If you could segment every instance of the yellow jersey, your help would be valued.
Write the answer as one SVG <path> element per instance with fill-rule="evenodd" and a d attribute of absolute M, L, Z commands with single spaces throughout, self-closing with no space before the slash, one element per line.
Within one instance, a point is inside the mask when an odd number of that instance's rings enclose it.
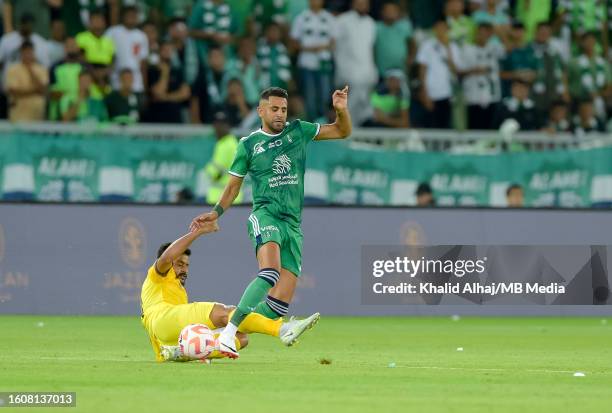
<path fill-rule="evenodd" d="M 163 276 L 158 273 L 154 263 L 149 269 L 141 291 L 141 296 L 142 314 L 145 318 L 151 310 L 155 308 L 158 304 L 163 303 L 174 305 L 184 304 L 188 304 L 188 296 L 186 290 L 177 277 L 173 267 L 171 267 L 167 274 Z"/>

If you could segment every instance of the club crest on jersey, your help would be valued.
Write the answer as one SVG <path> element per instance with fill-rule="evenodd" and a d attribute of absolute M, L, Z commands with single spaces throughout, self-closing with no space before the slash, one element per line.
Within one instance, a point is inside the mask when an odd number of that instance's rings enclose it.
<path fill-rule="evenodd" d="M 289 172 L 291 168 L 291 160 L 286 154 L 282 154 L 274 159 L 272 169 L 275 174 L 283 174 Z"/>
<path fill-rule="evenodd" d="M 260 154 L 264 152 L 265 152 L 265 148 L 263 146 L 264 142 L 259 142 L 255 144 L 253 149 L 254 155 Z"/>

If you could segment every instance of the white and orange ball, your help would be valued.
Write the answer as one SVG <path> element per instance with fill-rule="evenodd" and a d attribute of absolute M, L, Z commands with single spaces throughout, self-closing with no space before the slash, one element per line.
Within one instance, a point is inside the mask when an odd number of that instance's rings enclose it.
<path fill-rule="evenodd" d="M 185 327 L 181 332 L 179 338 L 179 345 L 181 353 L 186 357 L 190 359 L 206 359 L 215 349 L 215 338 L 213 333 L 205 324 L 192 324 Z"/>

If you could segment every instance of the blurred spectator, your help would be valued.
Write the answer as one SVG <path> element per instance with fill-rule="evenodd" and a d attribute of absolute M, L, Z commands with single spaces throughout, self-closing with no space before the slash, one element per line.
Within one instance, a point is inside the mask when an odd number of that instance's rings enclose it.
<path fill-rule="evenodd" d="M 193 191 L 189 188 L 185 187 L 176 193 L 176 203 L 179 204 L 190 204 L 194 202 L 195 198 Z"/>
<path fill-rule="evenodd" d="M 76 37 L 76 41 L 80 48 L 84 50 L 86 61 L 91 64 L 99 64 L 108 65 L 112 64 L 115 51 L 115 44 L 112 39 L 104 34 L 107 27 L 105 15 L 100 12 L 95 11 L 90 14 L 89 30 L 79 33 Z"/>
<path fill-rule="evenodd" d="M 126 124 L 131 124 L 139 122 L 140 118 L 140 112 L 142 105 L 141 98 L 133 90 L 133 74 L 131 70 L 126 68 L 120 71 L 120 81 L 121 85 L 120 89 L 112 91 L 105 99 L 105 103 L 110 121 L 115 123 Z"/>
<path fill-rule="evenodd" d="M 448 36 L 448 25 L 445 20 L 438 20 L 434 26 L 435 37 L 428 39 L 421 44 L 416 59 L 420 66 L 419 77 L 421 84 L 420 101 L 428 113 L 424 121 L 424 127 L 433 128 L 450 128 L 451 122 L 451 108 L 452 84 L 455 80 L 456 70 L 454 59 L 459 58 L 460 49 L 455 43 L 451 42 Z"/>
<path fill-rule="evenodd" d="M 537 27 L 535 38 L 532 46 L 537 63 L 537 71 L 532 90 L 536 107 L 539 111 L 544 112 L 548 110 L 552 102 L 559 99 L 569 102 L 570 98 L 568 88 L 567 78 L 560 51 L 555 46 L 551 39 L 552 33 L 551 25 L 547 22 L 540 22 Z"/>
<path fill-rule="evenodd" d="M 574 120 L 574 132 L 579 135 L 591 132 L 604 132 L 605 130 L 604 124 L 595 116 L 594 102 L 590 99 L 587 98 L 582 100 L 578 104 L 578 113 Z"/>
<path fill-rule="evenodd" d="M 102 13 L 106 18 L 111 16 L 111 25 L 117 23 L 112 21 L 112 16 L 116 16 L 120 2 L 116 0 L 62 0 L 62 6 L 59 13 L 61 18 L 64 23 L 68 36 L 74 36 L 83 31 L 89 26 L 90 22 L 91 13 L 95 12 Z"/>
<path fill-rule="evenodd" d="M 192 8 L 194 4 L 194 0 L 166 0 L 162 1 L 159 1 L 155 8 L 152 8 L 150 14 L 149 12 L 149 17 L 157 17 L 153 15 L 160 12 L 162 16 L 169 18 L 175 18 L 186 19 L 189 15 Z"/>
<path fill-rule="evenodd" d="M 586 32 L 581 39 L 581 47 L 582 53 L 575 59 L 570 62 L 569 69 L 569 83 L 570 93 L 573 98 L 578 100 L 593 99 L 595 104 L 596 113 L 601 117 L 604 113 L 604 100 L 605 96 L 610 94 L 612 87 L 612 74 L 609 60 L 608 62 L 600 56 L 596 55 L 595 50 L 596 39 L 595 34 L 591 32 Z"/>
<path fill-rule="evenodd" d="M 523 23 L 515 23 L 511 28 L 507 46 L 508 51 L 506 57 L 501 63 L 502 95 L 507 97 L 510 93 L 510 85 L 515 80 L 520 80 L 529 84 L 533 83 L 536 77 L 536 71 L 538 66 L 533 47 L 526 43 L 526 37 Z"/>
<path fill-rule="evenodd" d="M 289 22 L 293 23 L 296 17 L 304 11 L 308 9 L 310 0 L 291 0 L 288 5 L 288 9 L 287 13 L 289 18 Z"/>
<path fill-rule="evenodd" d="M 409 3 L 409 13 L 416 28 L 426 29 L 430 29 L 440 17 L 442 14 L 446 0 L 411 0 Z"/>
<path fill-rule="evenodd" d="M 565 23 L 574 35 L 574 39 L 578 44 L 579 37 L 585 33 L 593 32 L 597 38 L 605 30 L 606 16 L 606 9 L 611 7 L 609 3 L 606 4 L 606 0 L 559 0 L 558 9 L 559 13 L 563 16 Z"/>
<path fill-rule="evenodd" d="M 159 32 L 157 27 L 152 21 L 147 21 L 142 24 L 142 30 L 146 35 L 149 48 L 149 53 L 146 59 L 147 64 L 153 65 L 157 65 L 159 61 Z"/>
<path fill-rule="evenodd" d="M 271 22 L 266 28 L 264 37 L 258 41 L 257 52 L 257 58 L 260 68 L 260 79 L 259 86 L 262 90 L 269 87 L 280 87 L 287 90 L 291 79 L 291 62 L 288 55 L 287 49 L 281 40 L 282 38 L 281 26 L 275 22 Z"/>
<path fill-rule="evenodd" d="M 201 123 L 200 108 L 200 102 L 202 95 L 206 93 L 205 82 L 201 65 L 198 58 L 196 41 L 188 37 L 188 29 L 184 18 L 178 17 L 171 20 L 168 27 L 168 38 L 173 45 L 175 52 L 172 61 L 172 65 L 182 69 L 185 82 L 191 87 L 190 108 L 190 117 L 191 123 Z"/>
<path fill-rule="evenodd" d="M 208 190 L 206 201 L 208 204 L 213 205 L 219 201 L 227 183 L 228 183 L 230 176 L 228 172 L 236 154 L 238 146 L 238 139 L 231 132 L 229 123 L 225 112 L 216 112 L 214 115 L 213 127 L 215 132 L 216 142 L 211 159 L 205 167 L 204 171 L 210 183 Z M 242 199 L 242 194 L 240 193 L 233 203 L 240 203 Z"/>
<path fill-rule="evenodd" d="M 96 65 L 91 65 L 90 69 L 92 76 L 92 83 L 90 91 L 91 97 L 93 99 L 104 100 L 106 96 L 110 94 L 113 89 L 112 88 L 109 81 L 110 69 L 107 65 L 94 64 Z"/>
<path fill-rule="evenodd" d="M 550 112 L 548 122 L 544 130 L 549 133 L 568 133 L 572 131 L 572 125 L 569 116 L 568 105 L 563 101 L 556 101 L 551 105 Z"/>
<path fill-rule="evenodd" d="M 399 6 L 396 2 L 387 1 L 383 6 L 381 13 L 382 21 L 376 22 L 376 33 L 375 52 L 376 64 L 380 75 L 383 76 L 386 71 L 390 69 L 402 69 L 406 74 L 413 61 L 416 47 L 413 38 L 413 30 L 410 21 L 406 18 L 401 16 L 401 11 Z"/>
<path fill-rule="evenodd" d="M 168 28 L 168 36 L 174 47 L 175 53 L 174 59 L 178 60 L 177 66 L 181 66 L 184 70 L 185 81 L 192 86 L 201 72 L 197 54 L 197 48 L 194 40 L 188 37 L 188 30 L 184 18 L 175 18 L 170 21 Z"/>
<path fill-rule="evenodd" d="M 245 96 L 248 104 L 252 106 L 256 105 L 259 100 L 259 73 L 258 62 L 256 56 L 256 43 L 252 38 L 244 37 L 239 40 L 236 59 L 232 59 L 227 66 L 228 76 L 231 78 L 237 78 L 241 80 L 243 87 Z"/>
<path fill-rule="evenodd" d="M 309 0 L 309 9 L 304 11 L 297 16 L 291 27 L 291 37 L 293 41 L 294 48 L 299 51 L 297 66 L 299 73 L 301 91 L 306 103 L 307 119 L 312 120 L 321 115 L 330 98 L 332 87 L 333 66 L 332 60 L 336 34 L 335 19 L 329 12 L 323 9 L 323 0 Z"/>
<path fill-rule="evenodd" d="M 435 206 L 435 200 L 431 186 L 427 182 L 423 182 L 418 185 L 415 193 L 416 197 L 416 206 L 421 207 L 431 207 Z"/>
<path fill-rule="evenodd" d="M 374 111 L 374 115 L 372 120 L 364 124 L 364 126 L 376 126 L 398 128 L 409 128 L 409 93 L 405 75 L 403 71 L 399 69 L 390 69 L 385 73 L 384 82 L 371 96 L 371 104 Z"/>
<path fill-rule="evenodd" d="M 472 16 L 473 19 L 476 24 L 484 23 L 488 23 L 494 26 L 508 26 L 510 23 L 510 19 L 508 15 L 502 7 L 499 7 L 498 0 L 484 0 L 484 7 L 474 12 Z"/>
<path fill-rule="evenodd" d="M 248 116 L 251 111 L 250 107 L 246 100 L 243 85 L 239 78 L 232 78 L 227 85 L 227 96 L 223 106 L 224 112 L 226 115 L 227 120 L 231 126 L 238 127 L 244 119 Z"/>
<path fill-rule="evenodd" d="M 199 111 L 202 122 L 207 123 L 212 122 L 212 114 L 221 108 L 225 100 L 227 92 L 227 85 L 229 78 L 226 68 L 226 60 L 223 50 L 217 46 L 211 46 L 208 50 L 208 58 L 207 60 L 208 66 L 202 76 L 203 85 L 201 89 L 199 103 Z"/>
<path fill-rule="evenodd" d="M 108 119 L 106 108 L 103 101 L 99 99 L 95 99 L 90 96 L 90 91 L 92 83 L 92 76 L 90 71 L 83 69 L 79 75 L 79 87 L 76 94 L 65 94 L 60 101 L 60 109 L 62 120 L 65 122 L 79 121 L 80 122 L 102 122 Z"/>
<path fill-rule="evenodd" d="M 520 208 L 524 207 L 524 192 L 522 186 L 518 184 L 512 184 L 507 188 L 506 193 L 507 207 L 514 208 Z"/>
<path fill-rule="evenodd" d="M 224 0 L 197 0 L 194 5 L 188 23 L 190 37 L 194 38 L 197 42 L 198 53 L 201 63 L 205 63 L 209 47 L 212 43 L 223 46 L 227 45 L 233 40 L 230 31 L 232 22 L 231 19 L 231 8 Z"/>
<path fill-rule="evenodd" d="M 21 44 L 25 41 L 29 41 L 33 44 L 36 61 L 45 67 L 49 68 L 49 54 L 46 40 L 38 34 L 33 32 L 34 18 L 32 14 L 25 13 L 21 15 L 19 31 L 13 31 L 2 36 L 0 43 L 0 62 L 6 67 L 12 63 L 18 63 Z"/>
<path fill-rule="evenodd" d="M 9 120 L 12 122 L 31 121 L 41 121 L 45 119 L 46 92 L 49 80 L 47 69 L 35 61 L 34 46 L 30 41 L 24 41 L 20 47 L 21 57 L 21 62 L 12 64 L 7 70 L 6 74 L 7 76 L 6 87 L 9 98 Z"/>
<path fill-rule="evenodd" d="M 518 122 L 521 130 L 525 131 L 539 129 L 539 124 L 534 102 L 529 97 L 529 83 L 522 80 L 516 80 L 512 82 L 511 91 L 511 96 L 503 99 L 502 103 L 498 112 L 496 125 L 500 126 L 504 120 L 512 118 Z"/>
<path fill-rule="evenodd" d="M 287 21 L 288 7 L 289 0 L 251 0 L 251 15 L 253 27 L 253 33 L 256 37 L 260 37 L 267 26 L 273 22 L 281 26 L 284 32 L 288 31 Z"/>
<path fill-rule="evenodd" d="M 60 20 L 53 20 L 51 23 L 51 36 L 47 43 L 47 45 L 49 56 L 49 65 L 52 66 L 61 61 L 64 57 L 64 42 L 66 38 L 64 23 Z"/>
<path fill-rule="evenodd" d="M 182 123 L 184 120 L 184 110 L 190 97 L 191 91 L 189 85 L 185 82 L 183 69 L 172 65 L 172 59 L 174 52 L 173 44 L 168 41 L 164 41 L 160 47 L 160 61 L 158 65 L 149 67 L 147 76 L 151 85 L 150 94 L 150 102 L 145 121 L 159 123 Z"/>
<path fill-rule="evenodd" d="M 491 129 L 495 127 L 493 123 L 497 108 L 501 99 L 501 89 L 499 75 L 499 59 L 503 58 L 505 51 L 499 42 L 491 41 L 493 34 L 493 26 L 489 23 L 480 23 L 477 29 L 475 37 L 475 44 L 464 45 L 459 63 L 463 77 L 463 88 L 468 115 L 468 129 Z"/>
<path fill-rule="evenodd" d="M 525 25 L 527 34 L 527 39 L 533 39 L 534 35 L 539 23 L 549 21 L 553 8 L 553 0 L 516 0 L 515 13 L 517 19 Z"/>
<path fill-rule="evenodd" d="M 23 16 L 29 15 L 33 17 L 32 26 L 32 31 L 46 39 L 50 37 L 51 17 L 51 8 L 57 8 L 62 6 L 62 0 L 4 0 L 2 6 L 3 7 L 2 14 L 5 34 L 15 31 L 15 22 L 21 22 Z"/>
<path fill-rule="evenodd" d="M 119 71 L 124 68 L 128 68 L 132 70 L 134 77 L 134 91 L 140 93 L 144 91 L 143 75 L 145 58 L 149 55 L 148 42 L 146 35 L 137 27 L 138 21 L 138 11 L 136 7 L 129 6 L 122 9 L 122 24 L 112 27 L 107 30 L 106 35 L 112 39 L 115 45 L 116 55 L 111 80 L 112 84 L 114 88 L 119 88 Z"/>
<path fill-rule="evenodd" d="M 59 103 L 63 95 L 67 94 L 76 95 L 78 92 L 79 80 L 79 74 L 82 69 L 81 58 L 82 60 L 82 53 L 73 37 L 68 37 L 65 41 L 64 45 L 65 53 L 65 58 L 50 70 L 50 83 L 51 85 L 49 107 L 49 119 L 55 121 L 60 119 L 60 112 Z"/>
<path fill-rule="evenodd" d="M 455 43 L 461 49 L 465 46 L 473 42 L 474 32 L 475 27 L 472 19 L 464 14 L 465 8 L 464 0 L 447 0 L 444 11 L 449 30 L 449 37 L 450 41 Z M 467 127 L 466 122 L 467 118 L 465 97 L 461 81 L 456 81 L 452 83 L 451 112 L 451 124 L 454 129 L 463 130 Z M 455 64 L 460 56 L 454 56 Z"/>
<path fill-rule="evenodd" d="M 373 112 L 370 103 L 370 94 L 378 80 L 378 74 L 374 59 L 373 52 L 376 36 L 376 25 L 374 21 L 368 14 L 370 5 L 368 0 L 353 0 L 351 10 L 340 15 L 336 21 L 337 31 L 335 59 L 335 83 L 337 87 L 342 88 L 346 85 L 350 85 L 349 102 L 353 124 L 359 125 L 372 116 Z"/>
<path fill-rule="evenodd" d="M 474 37 L 475 27 L 473 20 L 464 14 L 465 9 L 464 0 L 446 0 L 445 13 L 447 23 L 449 27 L 449 36 L 450 40 L 456 43 L 460 46 L 462 46 L 467 43 L 471 43 Z"/>

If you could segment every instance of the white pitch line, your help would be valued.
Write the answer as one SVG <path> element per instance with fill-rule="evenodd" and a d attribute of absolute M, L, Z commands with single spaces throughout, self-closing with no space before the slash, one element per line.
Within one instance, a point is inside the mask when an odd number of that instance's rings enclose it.
<path fill-rule="evenodd" d="M 492 368 L 477 368 L 455 367 L 429 366 L 404 366 L 398 365 L 397 368 L 420 369 L 452 370 L 477 371 L 490 372 L 488 371 L 503 372 L 523 372 L 546 373 L 574 373 L 576 370 L 559 370 L 537 369 L 526 369 L 520 370 L 514 369 Z"/>
<path fill-rule="evenodd" d="M 36 360 L 47 360 L 70 361 L 85 361 L 92 362 L 96 361 L 101 362 L 105 362 L 109 361 L 112 362 L 142 362 L 155 361 L 152 359 L 140 359 L 118 358 L 97 358 L 75 357 L 37 357 Z"/>

